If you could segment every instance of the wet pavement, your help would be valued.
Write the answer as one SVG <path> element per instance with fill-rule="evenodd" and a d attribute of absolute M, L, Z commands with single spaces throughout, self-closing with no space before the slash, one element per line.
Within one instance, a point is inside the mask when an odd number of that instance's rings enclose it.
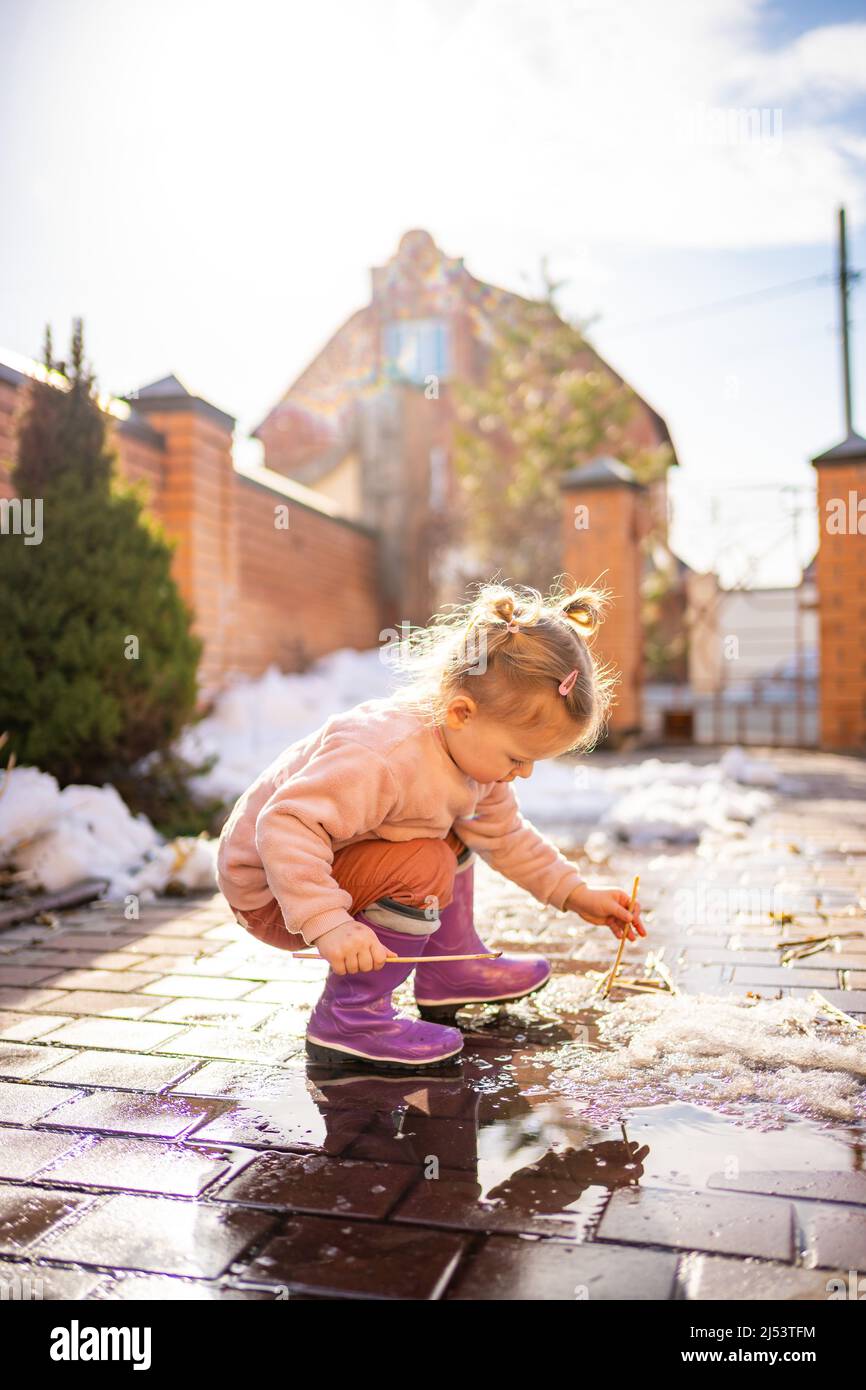
<path fill-rule="evenodd" d="M 460 1064 L 441 1072 L 406 1076 L 342 1073 L 308 1063 L 302 1043 L 307 1018 L 324 980 L 324 962 L 295 961 L 252 940 L 236 925 L 218 895 L 152 903 L 131 921 L 120 904 L 99 904 L 0 933 L 0 1289 L 5 1296 L 56 1299 L 764 1299 L 827 1300 L 830 1281 L 866 1272 L 866 1126 L 861 1119 L 814 1117 L 795 1099 L 750 1117 L 748 1103 L 711 1108 L 671 1085 L 655 1103 L 630 1102 L 627 1085 L 603 1118 L 563 1074 L 560 1058 L 577 1045 L 599 1048 L 598 1015 L 568 989 L 612 964 L 616 944 L 610 932 L 545 908 L 479 864 L 476 879 L 477 916 L 488 942 L 512 950 L 543 950 L 554 962 L 555 978 L 541 994 L 510 1009 L 474 1009 L 460 1015 L 467 1042 Z M 629 887 L 637 872 L 649 939 L 625 952 L 631 976 L 650 949 L 660 953 L 681 992 L 717 997 L 807 998 L 813 989 L 861 1022 L 866 1019 L 866 762 L 829 755 L 761 752 L 798 783 L 741 835 L 686 848 L 621 846 L 600 866 L 574 855 L 589 881 Z M 821 932 L 844 935 L 844 943 L 783 967 L 779 945 Z"/>

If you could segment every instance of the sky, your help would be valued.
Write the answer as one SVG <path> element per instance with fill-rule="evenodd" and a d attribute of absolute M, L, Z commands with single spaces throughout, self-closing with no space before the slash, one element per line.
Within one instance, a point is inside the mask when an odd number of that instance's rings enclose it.
<path fill-rule="evenodd" d="M 562 309 L 584 323 L 600 353 L 667 419 L 681 465 L 671 483 L 673 549 L 692 566 L 717 569 L 724 584 L 792 585 L 817 546 L 812 456 L 843 437 L 835 238 L 839 205 L 847 207 L 850 264 L 866 268 L 866 15 L 856 3 L 749 0 L 453 0 L 146 0 L 0 0 L 0 349 L 38 358 L 47 321 L 61 357 L 76 314 L 84 317 L 86 345 L 102 391 L 121 394 L 175 371 L 192 390 L 238 418 L 237 455 L 256 459 L 249 433 L 341 322 L 369 299 L 369 269 L 391 257 L 404 230 L 421 226 L 482 280 L 527 294 L 539 286 L 542 257 L 560 282 Z M 851 293 L 855 428 L 866 434 L 866 283 Z"/>

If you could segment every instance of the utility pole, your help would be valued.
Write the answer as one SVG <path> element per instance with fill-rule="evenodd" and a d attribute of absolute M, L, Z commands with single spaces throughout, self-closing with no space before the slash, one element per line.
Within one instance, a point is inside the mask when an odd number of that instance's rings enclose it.
<path fill-rule="evenodd" d="M 849 296 L 850 287 L 859 277 L 857 272 L 849 272 L 847 257 L 846 215 L 844 208 L 840 208 L 838 213 L 839 225 L 839 283 L 843 379 L 845 414 L 846 439 L 853 434 L 851 379 Z"/>

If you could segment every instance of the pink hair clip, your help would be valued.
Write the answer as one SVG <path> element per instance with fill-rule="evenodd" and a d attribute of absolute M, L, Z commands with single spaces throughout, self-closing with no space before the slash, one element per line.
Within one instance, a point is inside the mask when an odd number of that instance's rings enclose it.
<path fill-rule="evenodd" d="M 511 632 L 519 632 L 519 622 L 513 620 L 507 624 L 507 630 Z"/>
<path fill-rule="evenodd" d="M 574 684 L 578 674 L 578 670 L 574 668 L 568 675 L 559 685 L 559 693 L 565 696 L 570 692 Z"/>

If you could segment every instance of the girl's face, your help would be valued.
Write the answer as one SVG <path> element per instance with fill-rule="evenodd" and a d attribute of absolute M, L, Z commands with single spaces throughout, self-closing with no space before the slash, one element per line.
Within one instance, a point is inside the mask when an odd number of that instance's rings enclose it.
<path fill-rule="evenodd" d="M 451 700 L 441 731 L 450 756 L 465 775 L 480 783 L 509 782 L 518 777 L 529 778 L 537 761 L 552 758 L 568 751 L 575 742 L 576 732 L 574 723 L 563 709 L 551 700 L 541 719 L 529 724 L 507 724 L 484 715 L 473 698 L 461 695 Z"/>

